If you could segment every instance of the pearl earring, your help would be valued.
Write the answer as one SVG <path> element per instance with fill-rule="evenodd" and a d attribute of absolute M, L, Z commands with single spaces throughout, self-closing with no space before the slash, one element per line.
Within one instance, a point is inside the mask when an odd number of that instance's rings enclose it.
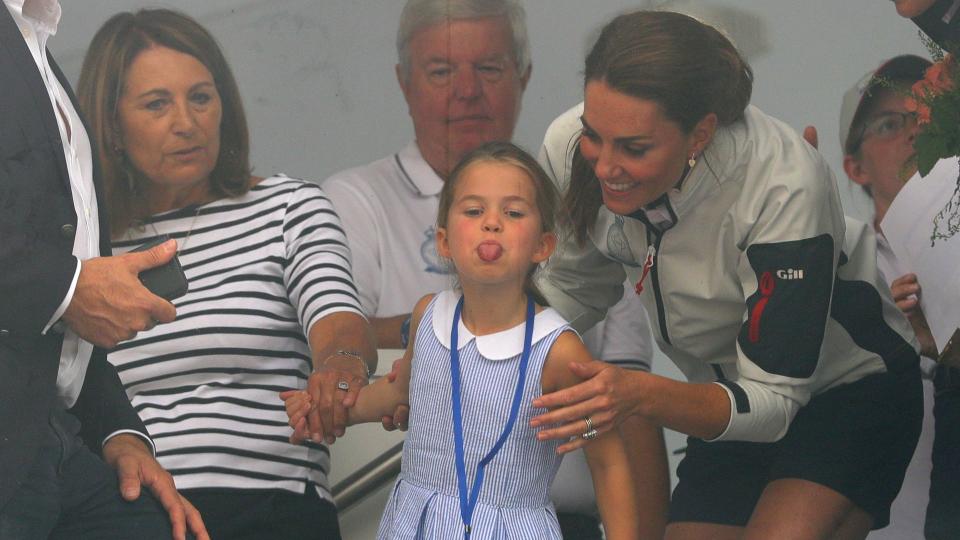
<path fill-rule="evenodd" d="M 697 161 L 696 158 L 696 154 L 691 154 L 688 160 L 688 167 L 692 169 L 695 165 Z"/>

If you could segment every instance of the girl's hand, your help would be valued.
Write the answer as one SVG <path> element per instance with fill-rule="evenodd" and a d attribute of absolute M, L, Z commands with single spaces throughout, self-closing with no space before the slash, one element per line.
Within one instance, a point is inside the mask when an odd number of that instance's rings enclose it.
<path fill-rule="evenodd" d="M 893 298 L 896 303 L 898 308 L 902 311 L 909 317 L 918 311 L 920 290 L 920 286 L 916 275 L 912 273 L 908 273 L 894 280 L 891 284 L 891 291 Z"/>
<path fill-rule="evenodd" d="M 344 435 L 347 421 L 347 409 L 354 405 L 361 388 L 368 385 L 367 368 L 362 359 L 355 355 L 337 352 L 324 359 L 309 377 L 306 389 L 313 405 L 308 412 L 306 419 L 310 438 L 316 443 L 333 444 L 337 438 Z"/>
<path fill-rule="evenodd" d="M 589 417 L 593 427 L 600 435 L 618 427 L 625 418 L 635 413 L 639 406 L 639 397 L 634 390 L 635 378 L 642 376 L 641 372 L 631 372 L 600 361 L 585 362 L 571 362 L 568 369 L 586 381 L 569 388 L 541 396 L 533 401 L 533 407 L 555 409 L 531 419 L 531 428 L 555 424 L 564 424 L 558 427 L 543 430 L 538 433 L 538 440 L 571 439 L 558 448 L 558 452 L 566 453 L 586 445 L 590 441 L 581 437 L 588 431 L 585 419 Z"/>
<path fill-rule="evenodd" d="M 289 424 L 294 430 L 290 437 L 291 444 L 300 444 L 309 437 L 309 432 L 306 419 L 306 415 L 310 412 L 312 405 L 310 397 L 307 392 L 300 390 L 290 390 L 279 393 L 280 397 L 284 402 Z"/>

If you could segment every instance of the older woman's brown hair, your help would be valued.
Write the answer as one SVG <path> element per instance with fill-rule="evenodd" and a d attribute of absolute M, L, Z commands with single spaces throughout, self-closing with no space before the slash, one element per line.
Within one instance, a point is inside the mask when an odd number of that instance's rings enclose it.
<path fill-rule="evenodd" d="M 220 95 L 223 112 L 220 128 L 221 147 L 216 164 L 210 176 L 210 193 L 220 197 L 234 197 L 244 194 L 250 188 L 249 142 L 246 119 L 236 81 L 217 43 L 209 32 L 189 16 L 168 9 L 143 9 L 135 13 L 125 12 L 113 16 L 96 32 L 85 57 L 77 90 L 81 108 L 89 123 L 91 136 L 101 164 L 112 234 L 119 234 L 148 214 L 143 183 L 147 181 L 129 162 L 122 150 L 117 112 L 117 105 L 123 92 L 127 72 L 138 54 L 153 47 L 162 46 L 194 57 L 209 70 Z"/>

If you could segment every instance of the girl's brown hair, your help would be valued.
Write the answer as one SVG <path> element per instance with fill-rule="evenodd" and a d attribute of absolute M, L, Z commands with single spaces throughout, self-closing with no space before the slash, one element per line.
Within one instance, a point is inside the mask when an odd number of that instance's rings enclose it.
<path fill-rule="evenodd" d="M 605 26 L 586 59 L 584 85 L 600 80 L 610 88 L 623 94 L 657 103 L 665 116 L 676 123 L 684 133 L 689 133 L 707 114 L 716 113 L 720 126 L 728 125 L 742 118 L 752 92 L 752 70 L 730 41 L 716 29 L 684 14 L 662 11 L 638 11 L 618 16 Z M 602 202 L 601 189 L 591 166 L 582 156 L 577 145 L 573 155 L 570 186 L 565 195 L 563 206 L 570 216 L 575 237 L 579 243 L 585 242 L 587 230 L 593 225 Z"/>
<path fill-rule="evenodd" d="M 524 171 L 530 179 L 534 187 L 536 209 L 540 217 L 541 232 L 556 232 L 556 215 L 559 204 L 559 195 L 556 188 L 545 171 L 531 155 L 519 147 L 509 142 L 489 142 L 468 153 L 454 168 L 445 182 L 440 194 L 437 222 L 437 228 L 446 228 L 451 207 L 453 203 L 457 185 L 467 167 L 478 162 L 493 162 L 514 166 Z M 543 306 L 549 305 L 543 294 L 539 290 L 532 279 L 537 267 L 533 264 L 525 280 L 524 289 L 537 303 Z"/>
<path fill-rule="evenodd" d="M 143 184 L 148 181 L 132 165 L 121 150 L 117 106 L 123 92 L 127 73 L 134 59 L 143 51 L 158 46 L 166 47 L 194 57 L 210 71 L 221 99 L 223 113 L 220 128 L 221 143 L 219 156 L 210 177 L 211 194 L 219 197 L 238 196 L 246 192 L 250 185 L 249 146 L 247 124 L 237 84 L 220 48 L 210 33 L 189 16 L 168 9 L 144 9 L 134 13 L 124 12 L 113 16 L 98 30 L 91 43 L 85 57 L 77 89 L 81 108 L 89 122 L 91 138 L 101 166 L 112 234 L 120 234 L 138 220 L 146 217 L 148 207 Z"/>

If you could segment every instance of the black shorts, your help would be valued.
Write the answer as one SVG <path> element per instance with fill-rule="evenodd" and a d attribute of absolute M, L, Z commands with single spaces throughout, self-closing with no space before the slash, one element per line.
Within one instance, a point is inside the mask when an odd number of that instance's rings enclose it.
<path fill-rule="evenodd" d="M 888 525 L 890 506 L 899 491 L 919 436 L 923 412 L 923 402 L 919 368 L 915 362 L 909 366 L 894 372 L 871 375 L 853 383 L 836 387 L 816 396 L 798 412 L 784 438 L 774 443 L 728 442 L 707 442 L 689 436 L 687 453 L 677 469 L 678 483 L 671 498 L 669 521 L 711 523 L 738 526 L 746 526 L 765 486 L 773 480 L 788 478 L 804 479 L 830 488 L 846 497 L 873 517 L 873 529 Z"/>

